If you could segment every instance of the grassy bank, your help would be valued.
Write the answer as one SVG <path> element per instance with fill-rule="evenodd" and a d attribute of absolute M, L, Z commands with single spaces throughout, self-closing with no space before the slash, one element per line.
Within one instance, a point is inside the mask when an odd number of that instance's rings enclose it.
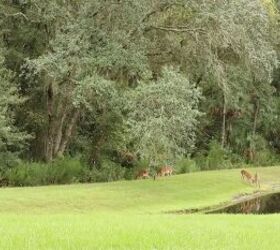
<path fill-rule="evenodd" d="M 176 215 L 161 213 L 165 211 L 207 206 L 230 200 L 234 195 L 244 192 L 252 192 L 253 188 L 240 181 L 239 170 L 224 170 L 222 171 L 199 172 L 185 175 L 168 177 L 157 180 L 144 180 L 94 184 L 21 188 L 5 188 L 0 190 L 0 231 L 1 235 L 0 249 L 256 249 L 279 249 L 280 239 L 280 216 L 276 215 L 257 216 L 249 215 Z M 277 182 L 280 175 L 280 168 L 258 168 L 262 181 L 262 189 L 268 189 L 273 182 Z"/>

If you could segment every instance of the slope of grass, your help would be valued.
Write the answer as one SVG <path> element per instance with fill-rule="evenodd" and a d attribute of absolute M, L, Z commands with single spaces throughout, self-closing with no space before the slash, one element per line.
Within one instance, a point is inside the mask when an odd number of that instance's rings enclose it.
<path fill-rule="evenodd" d="M 224 171 L 199 172 L 191 174 L 160 178 L 155 181 L 151 179 L 147 180 L 117 182 L 111 183 L 52 186 L 21 188 L 9 188 L 0 190 L 0 199 L 3 203 L 0 207 L 0 212 L 16 212 L 25 213 L 36 212 L 40 213 L 83 212 L 98 212 L 103 211 L 114 212 L 118 212 L 122 211 L 127 212 L 142 212 L 140 211 L 158 212 L 177 209 L 206 206 L 230 199 L 235 194 L 242 191 L 249 191 L 253 189 L 240 181 L 240 177 L 239 170 Z"/>
<path fill-rule="evenodd" d="M 0 249 L 256 249 L 279 249 L 280 241 L 280 216 L 275 215 L 258 216 L 254 215 L 178 215 L 161 213 L 165 211 L 207 206 L 230 200 L 232 196 L 242 192 L 252 192 L 253 188 L 240 181 L 240 170 L 224 170 L 220 171 L 203 172 L 165 178 L 156 181 L 148 180 L 95 184 L 25 188 L 9 188 L 0 190 L 0 236 L 1 234 Z M 280 174 L 280 168 L 258 168 L 264 188 L 268 187 L 265 183 L 270 184 L 277 181 Z"/>

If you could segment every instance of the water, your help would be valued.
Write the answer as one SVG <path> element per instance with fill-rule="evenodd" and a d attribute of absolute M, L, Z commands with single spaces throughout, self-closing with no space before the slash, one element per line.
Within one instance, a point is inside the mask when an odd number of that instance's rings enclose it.
<path fill-rule="evenodd" d="M 248 200 L 242 201 L 236 204 L 213 210 L 206 212 L 207 213 L 221 213 L 242 214 L 267 214 L 280 213 L 280 193 L 273 193 L 275 194 L 270 194 L 262 196 Z"/>

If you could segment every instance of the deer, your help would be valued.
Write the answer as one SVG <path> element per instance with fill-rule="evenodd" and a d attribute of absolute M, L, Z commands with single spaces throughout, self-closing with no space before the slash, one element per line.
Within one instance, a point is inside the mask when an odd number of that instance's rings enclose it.
<path fill-rule="evenodd" d="M 136 179 L 142 179 L 149 178 L 149 171 L 146 169 L 139 171 L 136 177 Z"/>
<path fill-rule="evenodd" d="M 173 171 L 173 168 L 170 166 L 164 166 L 162 167 L 158 170 L 156 175 L 159 176 L 167 176 L 165 175 L 171 176 Z"/>
<path fill-rule="evenodd" d="M 242 180 L 244 180 L 248 181 L 252 184 L 254 184 L 255 182 L 256 186 L 260 187 L 260 183 L 259 178 L 257 173 L 255 173 L 254 177 L 252 174 L 245 170 L 241 170 L 241 176 Z"/>

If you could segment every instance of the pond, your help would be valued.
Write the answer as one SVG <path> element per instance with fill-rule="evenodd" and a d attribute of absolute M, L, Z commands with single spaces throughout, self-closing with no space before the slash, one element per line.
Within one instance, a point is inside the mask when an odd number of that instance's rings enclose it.
<path fill-rule="evenodd" d="M 253 199 L 246 199 L 232 205 L 224 206 L 225 207 L 209 210 L 205 212 L 206 214 L 219 213 L 243 214 L 265 214 L 280 213 L 280 193 L 272 193 L 274 194 L 269 194 L 252 198 Z"/>

